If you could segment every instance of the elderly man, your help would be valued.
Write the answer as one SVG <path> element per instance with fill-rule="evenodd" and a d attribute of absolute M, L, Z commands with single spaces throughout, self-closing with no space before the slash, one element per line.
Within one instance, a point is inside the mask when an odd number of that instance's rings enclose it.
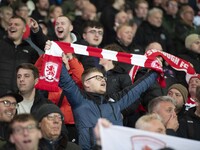
<path fill-rule="evenodd" d="M 178 120 L 177 117 L 175 110 L 175 100 L 168 96 L 159 96 L 150 101 L 148 107 L 148 112 L 150 113 L 154 113 L 158 114 L 162 118 L 164 125 L 166 129 L 166 133 L 170 135 L 176 135 L 175 131 L 176 132 L 179 126 Z"/>
<path fill-rule="evenodd" d="M 40 144 L 40 148 L 43 149 L 66 150 L 80 150 L 80 147 L 73 143 L 69 142 L 68 141 L 67 137 L 61 132 L 63 121 L 63 115 L 60 109 L 56 105 L 52 104 L 43 104 L 34 115 L 37 119 L 39 122 L 39 126 L 41 130 L 43 138 L 41 139 Z"/>
<path fill-rule="evenodd" d="M 163 29 L 162 22 L 163 16 L 163 12 L 161 9 L 155 8 L 150 9 L 147 16 L 147 20 L 142 22 L 143 23 L 139 26 L 134 39 L 135 44 L 140 46 L 144 48 L 142 49 L 145 49 L 147 45 L 153 42 L 157 42 L 160 43 L 165 51 L 173 54 L 174 53 L 173 49 L 174 50 L 172 43 L 172 42 L 168 36 L 168 34 L 164 28 Z"/>
<path fill-rule="evenodd" d="M 4 94 L 0 95 L 0 123 L 1 121 L 0 126 L 0 138 L 4 140 L 8 140 L 8 124 L 13 118 L 16 113 L 16 109 L 18 106 L 17 102 L 18 103 L 21 102 L 23 99 L 23 97 L 18 94 L 10 92 L 5 92 Z"/>

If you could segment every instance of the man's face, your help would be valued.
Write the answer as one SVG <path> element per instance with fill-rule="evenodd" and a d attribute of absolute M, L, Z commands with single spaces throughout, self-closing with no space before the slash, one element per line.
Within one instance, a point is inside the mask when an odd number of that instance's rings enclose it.
<path fill-rule="evenodd" d="M 175 1 L 170 1 L 167 7 L 167 13 L 171 15 L 176 15 L 178 11 L 178 3 Z"/>
<path fill-rule="evenodd" d="M 8 36 L 12 41 L 16 41 L 21 40 L 24 33 L 26 29 L 25 26 L 24 22 L 20 19 L 18 18 L 11 18 L 9 21 L 8 32 Z"/>
<path fill-rule="evenodd" d="M 42 136 L 40 131 L 41 130 L 37 129 L 35 122 L 31 120 L 24 122 L 16 122 L 12 125 L 12 129 L 13 131 L 10 137 L 10 139 L 11 143 L 15 144 L 16 148 L 16 149 L 25 150 L 30 150 L 37 149 L 39 141 L 39 138 L 40 140 Z"/>
<path fill-rule="evenodd" d="M 62 121 L 61 115 L 58 113 L 52 113 L 42 119 L 40 123 L 39 124 L 40 127 L 42 132 L 43 137 L 50 140 L 55 140 L 59 137 L 61 133 Z"/>
<path fill-rule="evenodd" d="M 47 0 L 39 0 L 38 4 L 37 2 L 37 7 L 42 10 L 48 10 L 49 6 L 49 1 Z"/>
<path fill-rule="evenodd" d="M 15 98 L 11 96 L 7 96 L 0 98 L 0 121 L 9 122 L 11 121 L 16 113 L 16 107 L 12 104 L 16 104 L 17 103 Z M 4 102 L 2 101 L 7 101 L 7 103 L 13 103 L 9 106 L 5 106 Z"/>
<path fill-rule="evenodd" d="M 173 98 L 176 102 L 176 110 L 179 111 L 183 106 L 185 102 L 184 101 L 182 94 L 176 89 L 173 89 L 173 88 L 169 90 L 167 94 L 169 96 Z"/>
<path fill-rule="evenodd" d="M 148 4 L 146 3 L 141 3 L 137 6 L 139 7 L 135 9 L 136 15 L 138 18 L 142 18 L 145 19 L 147 15 L 148 11 Z"/>
<path fill-rule="evenodd" d="M 106 91 L 106 81 L 102 73 L 98 72 L 93 72 L 87 75 L 83 84 L 84 84 L 84 89 L 88 92 L 96 93 L 100 94 L 104 94 Z"/>
<path fill-rule="evenodd" d="M 34 87 L 37 82 L 37 79 L 34 79 L 33 71 L 29 69 L 26 69 L 20 68 L 17 73 L 17 85 L 19 90 L 21 94 L 31 93 L 33 91 Z"/>
<path fill-rule="evenodd" d="M 63 17 L 58 17 L 56 20 L 55 27 L 55 31 L 57 38 L 61 41 L 65 41 L 68 37 L 69 39 L 70 33 L 72 31 L 73 27 L 71 24 L 70 20 L 66 17 L 62 16 Z"/>
<path fill-rule="evenodd" d="M 156 27 L 160 27 L 162 24 L 162 16 L 163 18 L 162 14 L 161 14 L 157 12 L 148 17 L 148 22 L 152 25 Z"/>
<path fill-rule="evenodd" d="M 20 10 L 17 11 L 17 15 L 21 16 L 22 18 L 27 19 L 29 16 L 29 8 L 26 6 L 24 6 L 18 9 Z"/>
<path fill-rule="evenodd" d="M 192 7 L 188 7 L 190 6 L 186 7 L 182 15 L 181 16 L 182 19 L 187 22 L 192 22 L 194 18 L 194 14 L 195 15 L 193 8 L 192 10 Z"/>
<path fill-rule="evenodd" d="M 0 15 L 1 20 L 8 24 L 9 24 L 9 21 L 10 19 L 13 15 L 13 11 L 11 10 L 6 10 L 2 11 L 2 13 Z"/>
<path fill-rule="evenodd" d="M 99 46 L 102 41 L 103 37 L 103 30 L 102 28 L 88 27 L 83 34 L 83 36 L 84 40 L 88 42 L 89 44 L 89 45 L 97 47 L 98 46 Z"/>
<path fill-rule="evenodd" d="M 193 97 L 194 96 L 195 98 L 196 92 L 196 87 L 199 86 L 200 86 L 200 79 L 193 77 L 195 78 L 191 78 L 189 82 L 188 90 L 191 96 Z"/>
<path fill-rule="evenodd" d="M 54 10 L 50 15 L 51 17 L 55 19 L 58 19 L 56 18 L 63 15 L 63 13 L 62 8 L 58 6 L 57 7 L 56 6 Z"/>
<path fill-rule="evenodd" d="M 124 26 L 120 29 L 119 30 L 117 33 L 117 36 L 122 43 L 126 46 L 129 46 L 132 42 L 134 36 L 134 32 L 132 28 L 133 27 L 128 26 Z"/>
<path fill-rule="evenodd" d="M 169 102 L 160 102 L 155 109 L 154 112 L 158 114 L 163 120 L 164 125 L 166 125 L 171 117 L 177 117 L 175 111 L 175 107 L 173 103 Z"/>

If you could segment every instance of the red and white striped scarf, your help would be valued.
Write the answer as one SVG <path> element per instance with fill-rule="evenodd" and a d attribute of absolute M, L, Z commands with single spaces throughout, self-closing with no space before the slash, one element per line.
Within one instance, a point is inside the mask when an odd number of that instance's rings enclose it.
<path fill-rule="evenodd" d="M 98 48 L 87 46 L 77 44 L 73 44 L 61 42 L 53 42 L 52 40 L 52 44 L 50 50 L 46 50 L 44 57 L 44 60 L 42 66 L 42 70 L 44 70 L 40 72 L 39 82 L 37 83 L 35 87 L 39 89 L 51 91 L 57 91 L 58 83 L 60 75 L 62 63 L 62 53 L 72 53 L 89 56 L 93 56 L 97 57 L 126 63 L 142 67 L 145 67 L 159 72 L 162 76 L 163 72 L 162 66 L 161 66 L 156 58 L 157 56 L 161 56 L 167 63 L 175 69 L 177 70 L 184 71 L 186 72 L 187 76 L 190 76 L 196 74 L 195 71 L 192 66 L 188 62 L 170 54 L 153 49 L 147 51 L 145 55 L 140 55 L 121 52 L 117 52 L 115 51 Z M 163 84 L 163 78 L 159 78 L 160 83 Z M 134 74 L 138 73 L 134 70 Z"/>

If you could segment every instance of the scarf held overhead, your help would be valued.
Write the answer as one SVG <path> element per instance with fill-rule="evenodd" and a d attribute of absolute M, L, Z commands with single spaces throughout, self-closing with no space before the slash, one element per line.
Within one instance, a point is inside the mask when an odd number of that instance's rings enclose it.
<path fill-rule="evenodd" d="M 54 42 L 52 41 L 51 47 L 50 49 L 45 51 L 44 58 L 43 56 L 42 70 L 40 74 L 39 80 L 35 87 L 35 88 L 43 90 L 52 91 L 58 91 L 58 84 L 61 71 L 62 61 L 62 53 L 73 53 L 82 55 L 91 56 L 122 62 L 134 65 L 151 69 L 161 73 L 162 75 L 163 71 L 163 70 L 156 57 L 159 56 L 163 57 L 164 60 L 175 69 L 178 70 L 185 71 L 187 75 L 191 75 L 195 74 L 195 72 L 191 65 L 187 62 L 177 57 L 167 53 L 156 50 L 155 49 L 147 51 L 146 55 L 141 55 L 133 54 L 122 52 L 117 52 L 115 51 L 98 48 L 76 44 L 73 44 L 61 42 Z"/>

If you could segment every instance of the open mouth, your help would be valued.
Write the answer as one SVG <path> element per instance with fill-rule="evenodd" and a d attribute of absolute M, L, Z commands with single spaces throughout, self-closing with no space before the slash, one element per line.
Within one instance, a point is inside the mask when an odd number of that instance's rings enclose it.
<path fill-rule="evenodd" d="M 101 86 L 105 87 L 106 85 L 106 83 L 102 83 Z"/>
<path fill-rule="evenodd" d="M 32 142 L 31 141 L 30 139 L 28 140 L 24 140 L 23 142 L 24 144 L 28 144 Z"/>

